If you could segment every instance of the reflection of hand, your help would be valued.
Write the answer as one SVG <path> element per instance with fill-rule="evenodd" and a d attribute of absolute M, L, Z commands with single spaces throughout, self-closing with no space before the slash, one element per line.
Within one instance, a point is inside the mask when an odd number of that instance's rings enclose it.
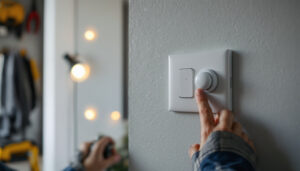
<path fill-rule="evenodd" d="M 86 171 L 102 171 L 116 163 L 119 162 L 120 158 L 121 158 L 119 154 L 118 155 L 115 149 L 113 149 L 113 154 L 109 158 L 105 159 L 103 155 L 105 149 L 108 144 L 110 143 L 114 144 L 114 141 L 109 137 L 103 137 L 93 145 L 93 148 L 92 148 L 90 153 L 89 154 L 83 162 L 84 167 Z M 92 142 L 87 142 L 83 144 L 82 143 L 81 150 L 84 155 L 87 155 L 90 147 L 92 144 Z"/>
<path fill-rule="evenodd" d="M 189 155 L 192 159 L 192 155 L 203 147 L 206 142 L 207 139 L 212 132 L 217 131 L 227 131 L 239 136 L 246 142 L 254 149 L 255 149 L 253 142 L 249 139 L 247 135 L 243 130 L 242 126 L 236 121 L 235 120 L 233 115 L 231 111 L 227 110 L 223 110 L 220 112 L 214 117 L 214 116 L 210 107 L 208 101 L 207 97 L 205 93 L 202 89 L 197 89 L 195 93 L 200 117 L 201 131 L 201 143 L 192 145 L 191 146 L 189 150 Z"/>

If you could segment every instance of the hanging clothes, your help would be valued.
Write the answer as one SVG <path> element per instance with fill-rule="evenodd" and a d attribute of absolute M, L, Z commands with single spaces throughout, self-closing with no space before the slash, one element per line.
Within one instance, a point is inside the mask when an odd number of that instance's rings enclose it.
<path fill-rule="evenodd" d="M 1 97 L 3 96 L 2 95 L 2 90 L 1 92 L 2 88 L 1 89 L 2 86 L 2 78 L 4 63 L 5 58 L 4 54 L 0 53 L 0 97 Z M 2 103 L 0 98 L 0 116 L 1 116 L 3 112 L 2 109 L 3 111 L 2 107 Z"/>
<path fill-rule="evenodd" d="M 17 53 L 15 59 L 15 73 L 14 77 L 15 77 L 14 83 L 15 89 L 16 95 L 15 93 L 16 99 L 16 106 L 19 111 L 15 111 L 21 113 L 17 113 L 16 117 L 15 126 L 16 131 L 18 131 L 26 127 L 30 123 L 29 120 L 29 115 L 32 108 L 33 110 L 33 103 L 32 105 L 33 99 L 31 90 L 31 83 L 28 69 L 26 61 L 24 57 L 20 57 Z M 32 76 L 31 79 L 32 81 Z"/>
<path fill-rule="evenodd" d="M 30 61 L 26 56 L 22 57 L 16 52 L 11 52 L 5 58 L 3 74 L 2 83 L 2 95 L 1 99 L 2 101 L 3 113 L 1 116 L 1 120 L 0 137 L 8 137 L 15 133 L 24 132 L 26 127 L 30 124 L 29 118 L 31 110 L 35 107 L 36 103 L 36 96 L 33 77 L 30 66 Z"/>
<path fill-rule="evenodd" d="M 1 137 L 7 137 L 10 135 L 11 129 L 11 121 L 13 113 L 15 113 L 15 100 L 14 81 L 14 67 L 15 58 L 14 54 L 9 55 L 5 54 L 5 59 L 3 72 L 2 81 L 2 101 L 1 99 L 3 109 L 2 120 L 0 134 Z"/>
<path fill-rule="evenodd" d="M 0 96 L 1 100 L 1 106 L 4 107 L 5 105 L 5 93 L 6 95 L 5 91 L 6 87 L 5 89 L 6 84 L 5 83 L 6 79 L 7 65 L 8 59 L 8 55 L 7 51 L 5 51 L 2 53 L 4 57 L 4 63 L 2 72 L 1 87 L 1 98 Z"/>
<path fill-rule="evenodd" d="M 10 54 L 6 56 L 5 63 L 3 79 L 2 90 L 2 95 L 3 97 L 2 102 L 4 110 L 5 115 L 11 115 L 15 112 L 16 108 L 15 89 L 14 83 L 15 71 L 15 66 L 16 54 L 14 53 L 10 53 Z"/>
<path fill-rule="evenodd" d="M 34 81 L 35 81 L 39 80 L 40 76 L 40 73 L 38 68 L 37 65 L 36 61 L 34 59 L 30 59 L 30 65 Z"/>
<path fill-rule="evenodd" d="M 30 108 L 32 111 L 36 105 L 36 92 L 35 88 L 34 77 L 31 65 L 31 61 L 27 56 L 23 56 L 25 57 L 22 57 L 24 65 L 25 69 L 24 67 L 26 73 L 25 73 L 27 77 L 26 77 L 30 88 L 29 93 L 30 91 L 31 99 L 31 104 Z"/>
<path fill-rule="evenodd" d="M 2 69 L 1 82 L 1 97 L 0 95 L 1 100 L 0 101 L 1 101 L 0 106 L 1 104 L 2 113 L 0 117 L 0 137 L 7 137 L 9 135 L 10 129 L 10 120 L 8 116 L 6 114 L 5 116 L 5 111 L 4 107 L 5 103 L 5 93 L 6 95 L 5 88 L 6 74 L 7 68 L 7 64 L 8 60 L 7 53 L 5 52 L 1 53 L 3 54 L 4 60 Z"/>
<path fill-rule="evenodd" d="M 2 105 L 2 80 L 4 67 L 5 57 L 5 56 L 2 52 L 0 55 L 0 124 L 1 122 L 0 129 L 0 135 L 2 134 L 8 134 L 4 132 L 5 133 L 2 133 L 1 128 L 4 127 L 8 127 L 10 126 L 6 124 L 10 121 L 8 120 L 3 120 L 2 116 L 4 111 Z"/>

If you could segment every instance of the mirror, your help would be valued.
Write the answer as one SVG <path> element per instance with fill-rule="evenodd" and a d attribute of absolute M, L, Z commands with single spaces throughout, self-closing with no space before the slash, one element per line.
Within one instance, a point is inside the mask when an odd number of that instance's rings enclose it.
<path fill-rule="evenodd" d="M 78 58 L 88 63 L 90 70 L 90 75 L 84 82 L 74 83 L 74 89 L 74 111 L 77 115 L 74 125 L 78 127 L 74 129 L 76 133 L 73 141 L 77 141 L 76 148 L 80 143 L 97 139 L 98 136 L 103 135 L 111 136 L 116 142 L 118 149 L 127 154 L 127 116 L 124 102 L 126 87 L 124 80 L 125 74 L 125 59 L 126 55 L 125 24 L 124 18 L 126 17 L 124 1 L 118 0 L 77 0 L 75 3 L 75 12 L 76 52 L 79 56 Z M 125 153 L 124 158 L 129 157 Z"/>
<path fill-rule="evenodd" d="M 36 1 L 16 0 L 1 0 L 0 15 L 11 10 L 9 21 L 13 18 L 16 23 L 11 25 L 0 18 L 0 49 L 5 48 L 19 53 L 21 49 L 25 49 L 26 54 L 36 60 L 40 76 L 39 80 L 35 83 L 39 93 L 36 108 L 30 111 L 30 123 L 23 128 L 27 135 L 16 137 L 21 144 L 29 145 L 21 152 L 26 156 L 16 162 L 13 158 L 5 159 L 0 155 L 0 162 L 6 162 L 6 166 L 19 170 L 41 170 L 50 171 L 63 169 L 78 161 L 79 145 L 85 142 L 95 142 L 102 136 L 109 136 L 114 140 L 116 149 L 123 158 L 109 170 L 128 170 L 127 103 L 127 8 L 128 0 L 40 0 Z M 11 9 L 1 3 L 15 3 L 15 8 Z M 18 151 L 20 144 L 14 144 L 12 151 Z M 6 138 L 0 137 L 2 143 L 7 137 L 10 141 L 13 134 L 9 134 Z M 30 17 L 33 21 L 28 23 Z M 35 162 L 30 163 L 29 159 Z M 6 149 L 2 146 L 1 150 Z"/>

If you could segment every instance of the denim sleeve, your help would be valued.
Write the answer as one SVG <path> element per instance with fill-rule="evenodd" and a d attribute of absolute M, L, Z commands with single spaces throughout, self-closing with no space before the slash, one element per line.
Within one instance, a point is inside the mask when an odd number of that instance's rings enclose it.
<path fill-rule="evenodd" d="M 76 169 L 70 166 L 66 167 L 63 171 L 78 171 L 78 169 Z"/>
<path fill-rule="evenodd" d="M 256 156 L 254 151 L 243 139 L 236 135 L 229 132 L 221 131 L 216 131 L 211 134 L 208 138 L 205 144 L 200 151 L 194 154 L 192 158 L 194 165 L 194 171 L 210 171 L 214 170 L 219 171 L 237 171 L 241 170 L 246 171 L 254 171 L 256 166 Z"/>

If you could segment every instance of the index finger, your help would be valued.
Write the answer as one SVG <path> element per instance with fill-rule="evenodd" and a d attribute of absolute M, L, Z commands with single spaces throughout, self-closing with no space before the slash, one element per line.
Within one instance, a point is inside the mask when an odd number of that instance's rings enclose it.
<path fill-rule="evenodd" d="M 205 93 L 202 89 L 197 89 L 195 95 L 196 93 L 196 99 L 198 107 L 200 119 L 201 126 L 201 130 L 209 130 L 213 128 L 214 126 L 214 119 L 212 111 L 209 105 L 207 97 Z"/>

